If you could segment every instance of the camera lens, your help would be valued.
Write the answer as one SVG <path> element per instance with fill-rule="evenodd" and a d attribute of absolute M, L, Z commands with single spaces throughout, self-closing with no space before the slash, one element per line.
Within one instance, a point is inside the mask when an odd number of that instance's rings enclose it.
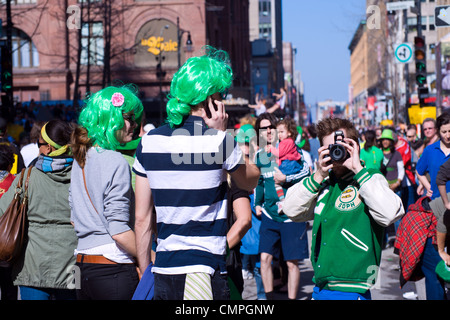
<path fill-rule="evenodd" d="M 340 149 L 336 148 L 333 151 L 333 158 L 336 159 L 340 159 L 342 156 L 342 151 Z"/>
<path fill-rule="evenodd" d="M 330 156 L 333 162 L 342 162 L 345 160 L 346 156 L 346 151 L 344 147 L 340 145 L 336 144 L 330 146 Z"/>

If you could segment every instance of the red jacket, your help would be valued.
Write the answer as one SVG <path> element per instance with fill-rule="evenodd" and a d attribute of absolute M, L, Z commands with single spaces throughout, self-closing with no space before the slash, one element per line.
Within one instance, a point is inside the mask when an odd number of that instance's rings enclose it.
<path fill-rule="evenodd" d="M 0 182 L 0 198 L 2 197 L 4 193 L 8 190 L 15 178 L 15 175 L 14 175 L 10 173 L 1 181 Z"/>
<path fill-rule="evenodd" d="M 411 184 L 415 185 L 415 177 L 413 172 L 412 171 L 411 160 L 412 156 L 411 152 L 413 152 L 409 145 L 407 141 L 401 137 L 398 137 L 398 142 L 396 143 L 396 147 L 395 149 L 401 154 L 404 165 L 405 171 L 405 173 L 409 179 Z"/>
<path fill-rule="evenodd" d="M 394 247 L 399 250 L 400 266 L 401 268 L 400 283 L 401 288 L 408 281 L 418 281 L 424 277 L 422 271 L 416 267 L 422 255 L 427 239 L 431 237 L 434 245 L 436 242 L 436 227 L 437 221 L 433 213 L 429 207 L 428 203 L 423 202 L 431 200 L 425 196 L 420 198 L 413 204 L 409 206 L 407 214 L 402 219 L 397 231 Z"/>

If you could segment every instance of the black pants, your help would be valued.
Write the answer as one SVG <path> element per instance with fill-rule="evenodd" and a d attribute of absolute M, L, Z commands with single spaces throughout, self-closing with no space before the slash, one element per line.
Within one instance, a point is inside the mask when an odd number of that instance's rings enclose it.
<path fill-rule="evenodd" d="M 12 267 L 0 267 L 0 284 L 1 300 L 17 300 L 18 294 L 18 290 L 17 286 L 14 286 L 12 278 Z"/>
<path fill-rule="evenodd" d="M 186 274 L 180 274 L 170 275 L 154 273 L 154 300 L 183 300 Z M 230 300 L 230 291 L 228 285 L 227 274 L 221 274 L 217 270 L 212 277 L 211 282 L 213 297 L 214 300 Z"/>
<path fill-rule="evenodd" d="M 80 270 L 81 277 L 80 282 L 80 289 L 77 289 L 77 300 L 131 300 L 139 281 L 139 278 L 134 264 L 100 264 L 76 263 Z"/>

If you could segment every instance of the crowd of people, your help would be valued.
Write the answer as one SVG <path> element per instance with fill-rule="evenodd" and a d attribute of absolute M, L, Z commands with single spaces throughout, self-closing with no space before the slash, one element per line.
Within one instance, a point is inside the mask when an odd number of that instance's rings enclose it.
<path fill-rule="evenodd" d="M 274 299 L 276 274 L 281 274 L 289 299 L 296 300 L 300 281 L 299 261 L 310 258 L 314 271 L 315 287 L 311 297 L 316 300 L 371 299 L 370 288 L 375 284 L 374 273 L 380 266 L 382 250 L 389 245 L 388 228 L 393 227 L 404 282 L 415 279 L 419 268 L 426 277 L 427 299 L 445 299 L 445 283 L 433 270 L 441 260 L 450 265 L 450 257 L 446 252 L 446 242 L 450 184 L 450 114 L 444 114 L 435 119 L 426 119 L 422 125 L 424 138 L 420 137 L 416 126 L 359 130 L 347 119 L 327 118 L 307 127 L 298 126 L 290 117 L 277 118 L 274 112 L 260 112 L 243 118 L 236 131 L 230 132 L 223 98 L 232 84 L 233 74 L 227 52 L 208 47 L 204 55 L 191 58 L 175 73 L 171 83 L 166 124 L 147 132 L 143 107 L 134 85 L 109 86 L 91 95 L 76 119 L 56 117 L 49 121 L 35 121 L 29 129 L 29 142 L 17 147 L 8 134 L 6 121 L 0 118 L 0 216 L 4 213 L 14 196 L 21 170 L 30 171 L 27 242 L 18 260 L 8 267 L 0 267 L 1 299 L 17 299 L 19 290 L 21 300 L 131 300 L 150 271 L 153 300 L 218 300 L 241 299 L 244 288 L 244 277 L 255 277 L 258 299 Z M 432 221 L 418 244 L 409 238 L 413 212 Z M 284 109 L 283 91 L 277 98 L 277 108 Z M 308 243 L 307 231 L 311 228 L 312 240 Z M 419 249 L 413 262 L 408 258 Z"/>

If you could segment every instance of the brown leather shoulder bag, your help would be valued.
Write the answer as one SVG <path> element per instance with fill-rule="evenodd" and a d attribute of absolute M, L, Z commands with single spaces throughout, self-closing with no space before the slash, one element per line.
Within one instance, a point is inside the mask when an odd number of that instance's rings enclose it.
<path fill-rule="evenodd" d="M 27 217 L 28 201 L 28 185 L 32 167 L 30 165 L 25 183 L 23 183 L 24 174 L 26 169 L 21 170 L 20 178 L 17 184 L 14 197 L 9 206 L 0 218 L 0 266 L 7 266 L 12 264 L 22 253 L 26 242 L 28 221 Z"/>

